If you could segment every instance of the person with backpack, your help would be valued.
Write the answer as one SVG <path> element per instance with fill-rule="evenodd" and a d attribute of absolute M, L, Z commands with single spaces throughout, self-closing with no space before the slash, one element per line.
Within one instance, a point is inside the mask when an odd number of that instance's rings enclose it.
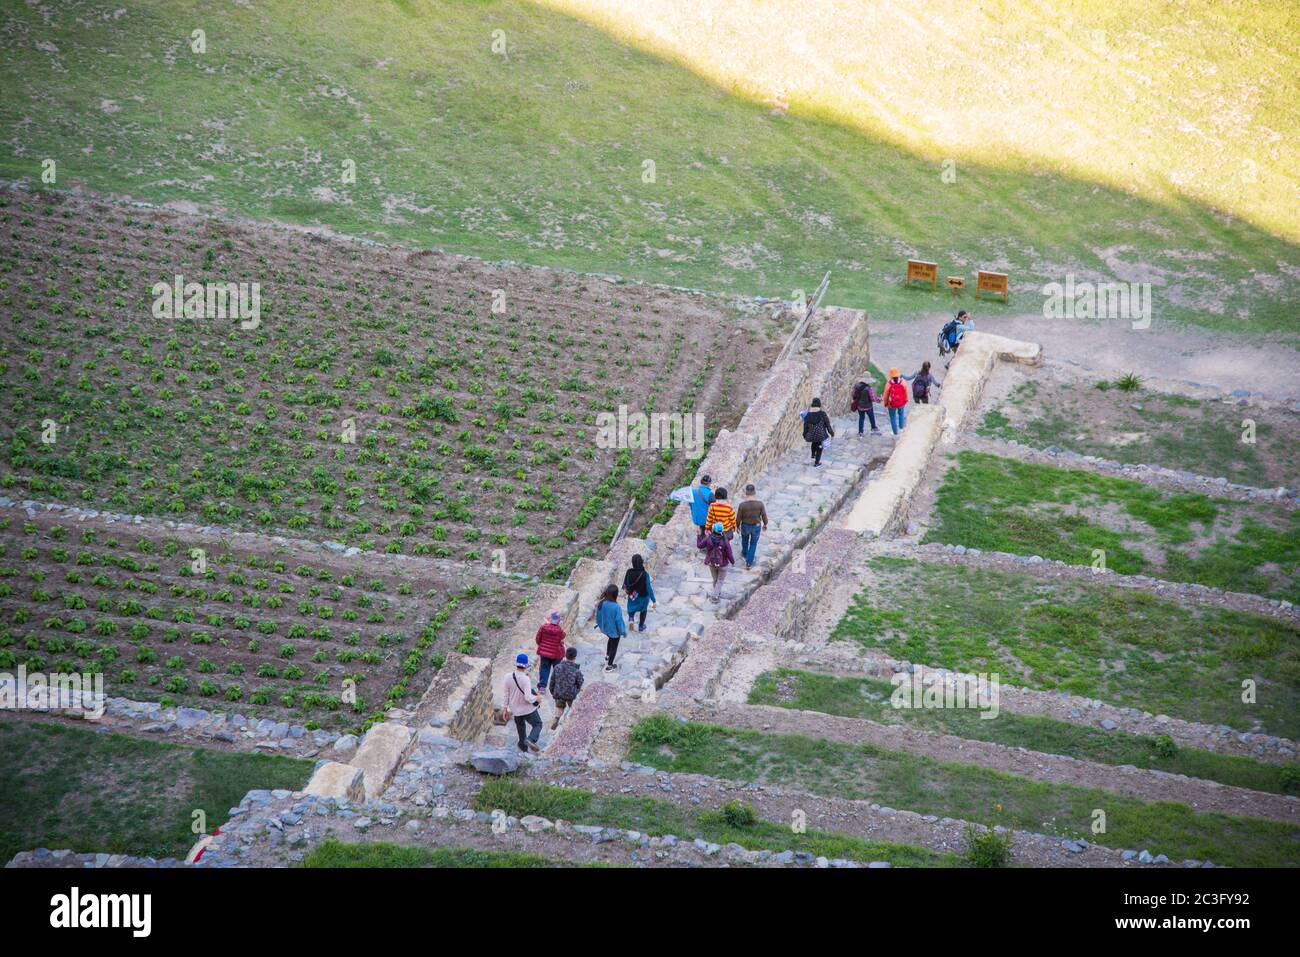
<path fill-rule="evenodd" d="M 709 569 L 712 577 L 712 591 L 708 597 L 709 602 L 718 603 L 721 599 L 721 592 L 726 574 L 727 566 L 735 563 L 729 539 L 723 534 L 722 522 L 713 524 L 711 533 L 701 535 L 697 541 L 697 546 L 704 554 L 704 562 Z"/>
<path fill-rule="evenodd" d="M 598 628 L 607 638 L 606 662 L 604 671 L 608 672 L 617 670 L 614 661 L 621 638 L 626 636 L 627 630 L 622 611 L 618 603 L 618 587 L 611 584 L 606 586 L 593 611 L 592 619 L 594 619 Z"/>
<path fill-rule="evenodd" d="M 912 396 L 914 401 L 921 404 L 928 404 L 929 390 L 931 386 L 937 389 L 941 388 L 941 383 L 930 374 L 931 365 L 929 361 L 924 361 L 919 371 L 909 376 L 903 376 L 904 379 L 912 382 Z"/>
<path fill-rule="evenodd" d="M 820 398 L 813 398 L 809 410 L 803 415 L 803 437 L 811 446 L 812 463 L 815 468 L 820 466 L 824 443 L 830 438 L 834 436 L 833 426 L 827 413 L 823 411 Z"/>
<path fill-rule="evenodd" d="M 547 620 L 537 631 L 535 639 L 540 665 L 538 688 L 539 693 L 545 693 L 551 669 L 564 658 L 566 633 L 560 625 L 561 615 L 559 611 L 551 611 Z"/>
<path fill-rule="evenodd" d="M 854 386 L 851 399 L 851 411 L 858 413 L 858 435 L 864 435 L 864 420 L 870 420 L 872 434 L 880 434 L 874 415 L 874 405 L 879 399 L 870 381 L 863 379 Z"/>
<path fill-rule="evenodd" d="M 550 726 L 551 730 L 555 730 L 565 710 L 571 707 L 583 685 L 584 678 L 577 660 L 577 649 L 569 646 L 565 653 L 565 659 L 557 664 L 551 674 L 549 689 L 556 708 L 556 713 Z"/>
<path fill-rule="evenodd" d="M 898 368 L 890 368 L 887 383 L 886 382 L 884 401 L 889 417 L 892 432 L 895 436 L 905 427 L 906 411 L 906 406 L 908 399 L 908 390 L 901 376 Z"/>
<path fill-rule="evenodd" d="M 538 742 L 542 728 L 542 720 L 539 713 L 539 698 L 533 691 L 527 671 L 529 660 L 527 653 L 517 654 L 515 671 L 508 675 L 504 684 L 504 708 L 514 719 L 518 736 L 519 751 L 539 751 Z M 530 726 L 530 731 L 526 733 L 525 726 Z"/>
<path fill-rule="evenodd" d="M 704 534 L 707 528 L 707 515 L 709 506 L 713 499 L 713 491 L 711 487 L 711 478 L 707 473 L 700 477 L 699 481 L 692 489 L 691 513 L 693 522 L 699 530 L 700 534 Z"/>
<path fill-rule="evenodd" d="M 965 334 L 975 329 L 975 323 L 968 311 L 963 309 L 958 312 L 955 318 L 945 323 L 941 330 L 938 340 L 939 354 L 950 356 L 945 363 L 945 369 L 949 366 Z"/>
<path fill-rule="evenodd" d="M 719 522 L 723 525 L 724 533 L 729 540 L 733 538 L 737 526 L 735 509 L 728 501 L 728 491 L 724 488 L 718 488 L 715 494 L 714 501 L 709 506 L 706 518 L 706 525 L 710 527 Z"/>
<path fill-rule="evenodd" d="M 647 609 L 655 604 L 655 595 L 641 555 L 637 554 L 631 557 L 631 568 L 626 571 L 623 581 L 623 589 L 627 599 L 627 619 L 630 625 L 635 615 L 639 615 L 637 630 L 644 633 Z"/>

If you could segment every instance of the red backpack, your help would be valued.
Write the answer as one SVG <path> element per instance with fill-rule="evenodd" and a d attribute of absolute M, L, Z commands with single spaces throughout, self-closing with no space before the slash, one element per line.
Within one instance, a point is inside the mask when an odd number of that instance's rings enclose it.
<path fill-rule="evenodd" d="M 886 406 L 895 408 L 904 406 L 907 402 L 907 389 L 905 385 L 902 381 L 895 381 L 891 380 L 887 385 L 886 390 Z"/>

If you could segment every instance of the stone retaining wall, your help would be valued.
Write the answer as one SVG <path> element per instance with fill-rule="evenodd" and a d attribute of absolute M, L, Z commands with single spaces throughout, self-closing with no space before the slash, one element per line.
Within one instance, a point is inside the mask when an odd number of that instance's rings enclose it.
<path fill-rule="evenodd" d="M 979 403 L 984 386 L 996 362 L 1005 360 L 1035 365 L 1041 361 L 1041 345 L 972 331 L 964 337 L 959 352 L 952 362 L 936 404 L 909 406 L 906 426 L 899 437 L 889 461 L 878 477 L 863 492 L 844 520 L 844 526 L 852 531 L 877 537 L 892 534 L 905 522 L 912 497 L 919 486 L 936 448 L 941 441 L 952 441 L 971 411 Z"/>
<path fill-rule="evenodd" d="M 839 307 L 825 307 L 819 322 L 810 330 L 800 357 L 774 364 L 734 430 L 721 430 L 695 472 L 713 476 L 715 486 L 738 488 L 760 476 L 772 463 L 804 441 L 799 413 L 818 395 L 832 414 L 845 405 L 853 383 L 865 375 L 869 362 L 869 331 L 864 311 Z M 692 523 L 688 507 L 676 508 L 668 522 L 654 525 L 643 539 L 626 538 L 611 546 L 603 559 L 583 558 L 576 563 L 565 586 L 541 586 L 527 609 L 508 634 L 494 662 L 494 674 L 508 673 L 519 650 L 533 655 L 535 633 L 552 607 L 562 611 L 565 632 L 584 629 L 602 590 L 609 584 L 619 585 L 633 554 L 641 554 L 653 579 L 672 544 L 690 540 Z M 549 755 L 584 755 L 617 690 L 605 682 L 591 683 L 546 749 Z M 734 644 L 725 622 L 711 625 L 712 639 L 694 641 L 673 682 L 688 678 L 680 687 L 685 689 L 697 680 L 710 689 Z M 492 688 L 493 700 L 502 704 L 503 688 Z M 690 659 L 700 650 L 705 654 L 695 666 Z"/>
<path fill-rule="evenodd" d="M 562 761 L 573 760 L 585 761 L 590 748 L 603 724 L 612 702 L 619 697 L 619 690 L 615 684 L 604 682 L 593 682 L 586 685 L 566 713 L 557 731 L 551 740 L 546 750 L 547 757 Z"/>
<path fill-rule="evenodd" d="M 798 413 L 807 408 L 813 396 L 820 396 L 832 416 L 847 405 L 853 382 L 865 375 L 869 362 L 869 335 L 867 319 L 864 311 L 839 307 L 825 307 L 821 322 L 813 329 L 805 347 L 810 358 L 782 361 L 771 369 L 735 430 L 721 430 L 695 473 L 711 475 L 715 488 L 721 486 L 734 490 L 733 498 L 739 498 L 739 489 L 762 474 L 773 462 L 802 443 L 802 422 Z M 691 522 L 688 508 L 677 508 L 668 523 L 654 526 L 646 537 L 664 552 L 667 543 L 687 539 Z"/>
<path fill-rule="evenodd" d="M 416 743 L 416 734 L 410 727 L 392 722 L 382 722 L 372 726 L 349 762 L 326 762 L 317 769 L 308 783 L 305 793 L 326 797 L 345 797 L 350 800 L 358 800 L 358 788 L 364 800 L 377 799 Z"/>
<path fill-rule="evenodd" d="M 746 631 L 734 621 L 718 620 L 710 624 L 701 637 L 691 643 L 690 653 L 665 687 L 659 699 L 666 704 L 682 701 L 701 701 L 712 697 L 726 669 L 743 643 Z"/>
<path fill-rule="evenodd" d="M 438 671 L 415 710 L 418 720 L 414 723 L 440 728 L 447 736 L 471 742 L 482 741 L 492 724 L 493 695 L 491 686 L 492 664 L 491 659 L 472 657 L 452 652 L 447 654 L 443 667 Z"/>

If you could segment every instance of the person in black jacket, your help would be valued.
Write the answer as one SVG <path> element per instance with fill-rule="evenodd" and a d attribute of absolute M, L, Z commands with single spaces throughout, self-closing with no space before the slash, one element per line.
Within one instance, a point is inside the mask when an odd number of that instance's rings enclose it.
<path fill-rule="evenodd" d="M 803 413 L 803 438 L 811 444 L 812 463 L 814 467 L 820 466 L 823 446 L 827 439 L 834 436 L 833 426 L 830 419 L 826 412 L 822 410 L 820 398 L 813 398 L 809 411 Z"/>

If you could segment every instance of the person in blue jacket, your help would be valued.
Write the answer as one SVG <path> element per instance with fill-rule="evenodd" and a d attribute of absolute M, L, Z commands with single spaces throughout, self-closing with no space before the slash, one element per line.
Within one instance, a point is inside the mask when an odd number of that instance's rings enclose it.
<path fill-rule="evenodd" d="M 713 499 L 713 492 L 711 486 L 711 477 L 707 474 L 701 476 L 699 483 L 692 488 L 693 495 L 691 506 L 691 513 L 693 522 L 699 529 L 700 534 L 705 534 L 707 521 L 708 508 Z"/>
<path fill-rule="evenodd" d="M 611 584 L 606 587 L 593 612 L 593 617 L 599 630 L 607 637 L 607 649 L 605 671 L 616 671 L 614 662 L 620 639 L 628 634 L 622 610 L 618 602 L 618 586 Z"/>

